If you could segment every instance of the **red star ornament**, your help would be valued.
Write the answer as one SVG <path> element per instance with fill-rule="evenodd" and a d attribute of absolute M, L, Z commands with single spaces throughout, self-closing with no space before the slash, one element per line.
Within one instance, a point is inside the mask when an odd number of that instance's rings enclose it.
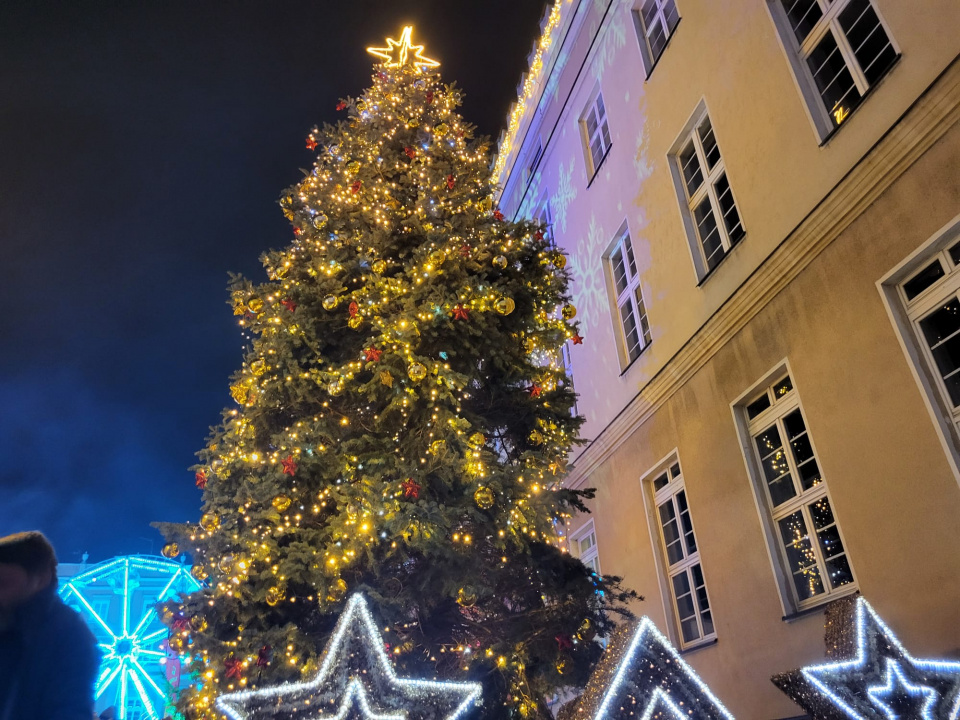
<path fill-rule="evenodd" d="M 374 347 L 370 347 L 365 350 L 365 360 L 368 362 L 376 362 L 380 360 L 382 355 L 383 351 Z"/>
<path fill-rule="evenodd" d="M 182 632 L 190 629 L 190 625 L 189 620 L 185 617 L 178 617 L 173 621 L 172 628 L 176 632 Z"/>
<path fill-rule="evenodd" d="M 404 152 L 408 158 L 413 159 L 416 155 L 416 150 L 412 147 L 408 146 L 404 148 Z"/>
<path fill-rule="evenodd" d="M 571 649 L 573 645 L 571 637 L 569 635 L 561 633 L 556 636 L 555 639 L 558 644 L 558 649 L 560 650 Z"/>
<path fill-rule="evenodd" d="M 226 671 L 226 676 L 229 678 L 237 679 L 241 678 L 243 669 L 241 661 L 235 658 L 229 658 L 225 660 L 224 664 Z"/>
<path fill-rule="evenodd" d="M 341 101 L 337 103 L 336 108 L 337 111 L 341 111 L 345 109 L 348 105 L 343 101 L 341 99 Z"/>
<path fill-rule="evenodd" d="M 297 308 L 297 303 L 289 298 L 287 298 L 281 301 L 281 303 L 288 311 L 292 312 Z"/>
<path fill-rule="evenodd" d="M 531 386 L 529 390 L 529 394 L 531 398 L 540 398 L 542 390 L 540 385 L 535 383 Z"/>
<path fill-rule="evenodd" d="M 453 308 L 453 318 L 456 320 L 469 320 L 469 310 L 462 305 L 463 304 L 459 304 Z"/>
<path fill-rule="evenodd" d="M 422 486 L 412 479 L 408 479 L 401 483 L 401 487 L 404 493 L 405 498 L 413 497 L 414 499 L 418 499 Z"/>
<path fill-rule="evenodd" d="M 577 334 L 575 334 L 575 335 L 571 337 L 572 343 L 575 345 L 582 345 L 584 339 L 581 335 Z"/>
<path fill-rule="evenodd" d="M 283 468 L 283 473 L 291 476 L 295 476 L 298 467 L 296 462 L 291 455 L 286 458 L 280 461 Z"/>
<path fill-rule="evenodd" d="M 205 471 L 200 471 L 196 472 L 195 477 L 195 481 L 196 487 L 202 490 L 205 489 L 208 482 L 208 478 Z"/>
<path fill-rule="evenodd" d="M 537 230 L 535 234 L 535 236 L 536 240 L 541 241 L 544 239 L 544 235 L 542 231 L 541 230 Z"/>
<path fill-rule="evenodd" d="M 504 220 L 504 216 L 502 212 L 496 209 L 493 213 L 494 219 L 498 221 L 502 221 Z"/>
<path fill-rule="evenodd" d="M 306 142 L 306 148 L 309 150 L 315 150 L 318 144 L 313 137 L 309 137 Z"/>
<path fill-rule="evenodd" d="M 446 179 L 447 188 L 452 190 L 455 186 L 455 178 L 453 174 L 449 174 Z"/>
<path fill-rule="evenodd" d="M 351 191 L 354 195 L 358 193 L 362 187 L 362 181 L 358 180 L 351 185 Z"/>
<path fill-rule="evenodd" d="M 359 306 L 356 301 L 352 301 L 348 306 L 348 312 L 350 317 L 355 317 L 359 310 Z"/>
<path fill-rule="evenodd" d="M 464 257 L 469 257 L 470 255 L 471 249 L 470 245 L 465 243 L 461 246 L 460 250 L 460 254 Z"/>
<path fill-rule="evenodd" d="M 299 227 L 294 227 L 293 231 L 296 236 L 298 236 L 302 234 L 302 229 Z"/>

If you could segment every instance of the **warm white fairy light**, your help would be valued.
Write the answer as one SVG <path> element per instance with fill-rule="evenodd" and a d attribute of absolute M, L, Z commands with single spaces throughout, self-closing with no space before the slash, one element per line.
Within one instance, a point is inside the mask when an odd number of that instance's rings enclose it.
<path fill-rule="evenodd" d="M 380 634 L 362 595 L 356 593 L 350 599 L 337 625 L 317 675 L 310 682 L 289 683 L 263 689 L 241 691 L 222 695 L 216 701 L 217 708 L 234 720 L 256 720 L 252 707 L 274 698 L 295 698 L 303 695 L 305 706 L 311 707 L 311 718 L 327 720 L 342 720 L 352 708 L 358 707 L 366 720 L 414 720 L 417 716 L 414 705 L 418 703 L 453 708 L 445 715 L 438 712 L 433 716 L 447 720 L 457 720 L 480 696 L 481 684 L 471 682 L 446 682 L 398 678 L 384 649 Z M 349 680 L 341 690 L 342 697 L 335 714 L 324 712 L 321 695 L 334 689 L 334 671 L 348 660 L 353 650 L 361 650 L 374 659 L 373 666 L 365 669 L 379 673 L 389 687 L 408 704 L 403 713 L 392 713 L 375 710 L 370 703 L 371 693 L 365 683 L 370 674 L 350 668 Z M 345 647 L 349 635 L 354 631 L 363 648 Z"/>

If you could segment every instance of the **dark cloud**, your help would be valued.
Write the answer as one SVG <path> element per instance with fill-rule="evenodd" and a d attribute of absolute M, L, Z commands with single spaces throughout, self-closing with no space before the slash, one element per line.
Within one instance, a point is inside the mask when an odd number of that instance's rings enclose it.
<path fill-rule="evenodd" d="M 194 517 L 199 499 L 186 470 L 226 401 L 227 377 L 238 363 L 241 340 L 226 302 L 225 282 L 228 269 L 259 276 L 258 253 L 286 242 L 290 232 L 274 201 L 311 161 L 302 141 L 311 125 L 334 119 L 337 97 L 358 93 L 368 84 L 371 64 L 363 48 L 397 32 L 403 21 L 413 22 L 430 55 L 442 60 L 444 76 L 466 90 L 465 115 L 487 134 L 498 134 L 544 10 L 542 0 L 358 0 L 348 3 L 170 1 L 143 3 L 8 0 L 0 5 L 0 363 L 0 533 L 37 526 L 50 534 L 65 561 L 88 549 L 94 557 L 149 550 L 150 520 Z"/>

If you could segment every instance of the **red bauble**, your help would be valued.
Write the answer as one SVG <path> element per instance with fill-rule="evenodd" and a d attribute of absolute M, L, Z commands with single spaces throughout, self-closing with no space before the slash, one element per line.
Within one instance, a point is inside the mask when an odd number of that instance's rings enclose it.
<path fill-rule="evenodd" d="M 504 216 L 502 212 L 496 209 L 493 213 L 494 219 L 498 221 L 502 221 L 504 220 Z"/>
<path fill-rule="evenodd" d="M 205 489 L 208 482 L 208 478 L 204 470 L 202 470 L 195 473 L 195 481 L 196 487 L 202 490 Z"/>
<path fill-rule="evenodd" d="M 295 310 L 297 306 L 296 302 L 289 298 L 286 298 L 280 302 L 285 308 L 291 312 Z"/>
<path fill-rule="evenodd" d="M 351 301 L 348 307 L 348 312 L 350 317 L 355 317 L 359 310 L 359 306 L 356 301 Z"/>
<path fill-rule="evenodd" d="M 460 251 L 461 256 L 465 257 L 469 257 L 471 252 L 471 246 L 465 243 L 461 246 Z"/>
<path fill-rule="evenodd" d="M 407 156 L 407 157 L 413 159 L 416 155 L 416 150 L 412 147 L 408 146 L 404 148 L 404 152 Z"/>
<path fill-rule="evenodd" d="M 541 396 L 542 390 L 540 384 L 533 384 L 529 390 L 529 394 L 531 398 L 537 398 Z"/>
<path fill-rule="evenodd" d="M 264 667 L 270 664 L 272 660 L 272 647 L 269 645 L 264 645 L 259 649 L 256 665 L 259 667 Z"/>
<path fill-rule="evenodd" d="M 291 476 L 295 476 L 298 467 L 295 461 L 291 455 L 286 458 L 280 461 L 283 468 L 283 473 Z"/>
<path fill-rule="evenodd" d="M 457 320 L 469 320 L 469 310 L 462 305 L 463 304 L 459 304 L 453 308 L 453 318 Z"/>
<path fill-rule="evenodd" d="M 383 351 L 378 349 L 374 347 L 370 347 L 364 351 L 365 355 L 365 360 L 368 362 L 375 362 L 380 360 L 382 355 Z"/>
<path fill-rule="evenodd" d="M 302 229 L 299 227 L 294 227 L 293 231 L 296 236 L 298 236 L 302 234 Z"/>
<path fill-rule="evenodd" d="M 401 483 L 401 487 L 403 490 L 405 498 L 413 497 L 414 499 L 418 499 L 422 486 L 411 479 L 408 479 Z"/>
<path fill-rule="evenodd" d="M 584 338 L 578 334 L 575 334 L 575 335 L 571 337 L 572 343 L 575 345 L 582 345 L 583 341 Z"/>
<path fill-rule="evenodd" d="M 345 102 L 341 100 L 336 106 L 336 111 L 340 111 L 344 110 L 347 106 Z"/>
<path fill-rule="evenodd" d="M 351 192 L 354 194 L 358 193 L 362 187 L 362 181 L 358 180 L 352 184 L 351 188 Z"/>
<path fill-rule="evenodd" d="M 455 186 L 455 178 L 453 174 L 449 174 L 446 179 L 447 188 L 452 190 Z"/>
<path fill-rule="evenodd" d="M 306 142 L 306 148 L 310 150 L 314 150 L 318 145 L 316 141 L 313 137 L 309 137 Z"/>
<path fill-rule="evenodd" d="M 429 90 L 426 94 L 426 100 L 428 103 L 432 103 L 434 98 L 434 92 Z"/>
<path fill-rule="evenodd" d="M 241 661 L 233 657 L 225 659 L 224 664 L 226 671 L 226 676 L 229 678 L 238 679 L 242 677 L 243 667 Z"/>

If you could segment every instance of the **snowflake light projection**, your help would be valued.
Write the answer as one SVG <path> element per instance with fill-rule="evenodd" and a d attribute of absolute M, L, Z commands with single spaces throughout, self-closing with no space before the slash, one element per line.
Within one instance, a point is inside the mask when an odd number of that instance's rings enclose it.
<path fill-rule="evenodd" d="M 155 608 L 159 601 L 198 590 L 200 585 L 181 564 L 161 558 L 146 556 L 122 556 L 95 565 L 75 576 L 61 580 L 60 594 L 63 600 L 81 614 L 96 637 L 103 656 L 95 687 L 98 710 L 114 705 L 121 720 L 159 720 L 163 715 L 171 694 L 180 684 L 180 660 L 178 654 L 170 650 L 166 640 L 169 631 L 160 621 Z"/>

